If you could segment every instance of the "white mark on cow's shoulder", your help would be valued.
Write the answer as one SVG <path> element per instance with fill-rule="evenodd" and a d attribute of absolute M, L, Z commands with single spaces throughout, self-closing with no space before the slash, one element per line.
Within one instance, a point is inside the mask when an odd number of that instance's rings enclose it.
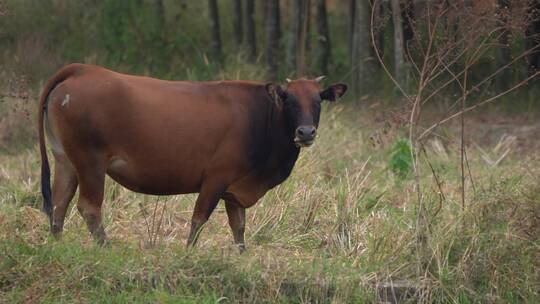
<path fill-rule="evenodd" d="M 64 99 L 62 103 L 61 104 L 62 107 L 64 107 L 69 104 L 70 100 L 70 95 L 68 94 L 66 94 Z"/>

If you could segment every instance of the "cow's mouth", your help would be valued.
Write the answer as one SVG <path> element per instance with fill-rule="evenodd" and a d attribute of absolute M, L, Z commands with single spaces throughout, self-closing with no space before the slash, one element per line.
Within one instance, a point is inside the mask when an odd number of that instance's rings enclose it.
<path fill-rule="evenodd" d="M 312 139 L 308 140 L 303 140 L 297 137 L 294 140 L 295 146 L 300 148 L 307 147 L 311 146 L 314 142 L 316 140 Z"/>

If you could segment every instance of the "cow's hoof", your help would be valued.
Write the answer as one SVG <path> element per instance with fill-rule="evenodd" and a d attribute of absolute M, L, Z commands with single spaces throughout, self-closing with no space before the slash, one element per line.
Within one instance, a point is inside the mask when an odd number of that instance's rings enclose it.
<path fill-rule="evenodd" d="M 63 228 L 61 226 L 57 225 L 52 225 L 51 229 L 51 233 L 54 238 L 58 240 L 59 239 L 60 239 L 62 234 Z"/>
<path fill-rule="evenodd" d="M 241 254 L 245 252 L 246 250 L 245 244 L 241 243 L 242 244 L 237 244 L 237 245 L 239 249 L 239 253 Z"/>

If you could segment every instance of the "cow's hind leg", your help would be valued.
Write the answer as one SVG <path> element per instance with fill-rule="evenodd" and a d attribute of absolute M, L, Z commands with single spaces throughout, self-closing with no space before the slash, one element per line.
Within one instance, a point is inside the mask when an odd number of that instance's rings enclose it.
<path fill-rule="evenodd" d="M 205 182 L 202 187 L 196 202 L 192 218 L 191 228 L 187 243 L 187 246 L 191 246 L 195 244 L 198 238 L 198 236 L 202 227 L 207 221 L 217 205 L 226 187 L 220 184 Z"/>
<path fill-rule="evenodd" d="M 63 229 L 66 212 L 69 205 L 76 191 L 78 183 L 76 172 L 72 164 L 65 155 L 55 155 L 55 167 L 52 193 L 53 211 L 53 219 L 51 229 L 52 234 L 56 237 L 59 237 Z"/>
<path fill-rule="evenodd" d="M 92 168 L 86 168 L 82 170 L 78 170 L 79 172 L 78 176 L 79 182 L 79 199 L 77 207 L 81 215 L 84 219 L 90 232 L 99 244 L 104 244 L 106 240 L 106 235 L 102 225 L 101 209 L 103 200 L 104 191 L 105 171 L 98 169 L 99 165 Z"/>
<path fill-rule="evenodd" d="M 242 207 L 235 202 L 227 200 L 225 204 L 230 226 L 233 234 L 235 244 L 238 246 L 241 253 L 245 251 L 244 230 L 245 232 L 245 208 Z"/>

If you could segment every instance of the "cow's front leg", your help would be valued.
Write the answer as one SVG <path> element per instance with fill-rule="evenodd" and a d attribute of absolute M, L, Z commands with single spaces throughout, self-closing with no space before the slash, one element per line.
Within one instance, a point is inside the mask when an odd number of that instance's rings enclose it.
<path fill-rule="evenodd" d="M 245 250 L 244 231 L 245 233 L 245 208 L 241 207 L 240 205 L 233 201 L 226 201 L 226 209 L 229 221 L 230 226 L 233 234 L 235 244 L 239 247 L 240 253 L 244 252 Z"/>
<path fill-rule="evenodd" d="M 187 246 L 191 246 L 195 245 L 202 227 L 206 222 L 210 216 L 217 205 L 222 195 L 226 188 L 224 185 L 216 183 L 204 183 L 202 187 L 196 202 L 192 218 L 191 228 L 189 236 L 187 242 Z"/>

